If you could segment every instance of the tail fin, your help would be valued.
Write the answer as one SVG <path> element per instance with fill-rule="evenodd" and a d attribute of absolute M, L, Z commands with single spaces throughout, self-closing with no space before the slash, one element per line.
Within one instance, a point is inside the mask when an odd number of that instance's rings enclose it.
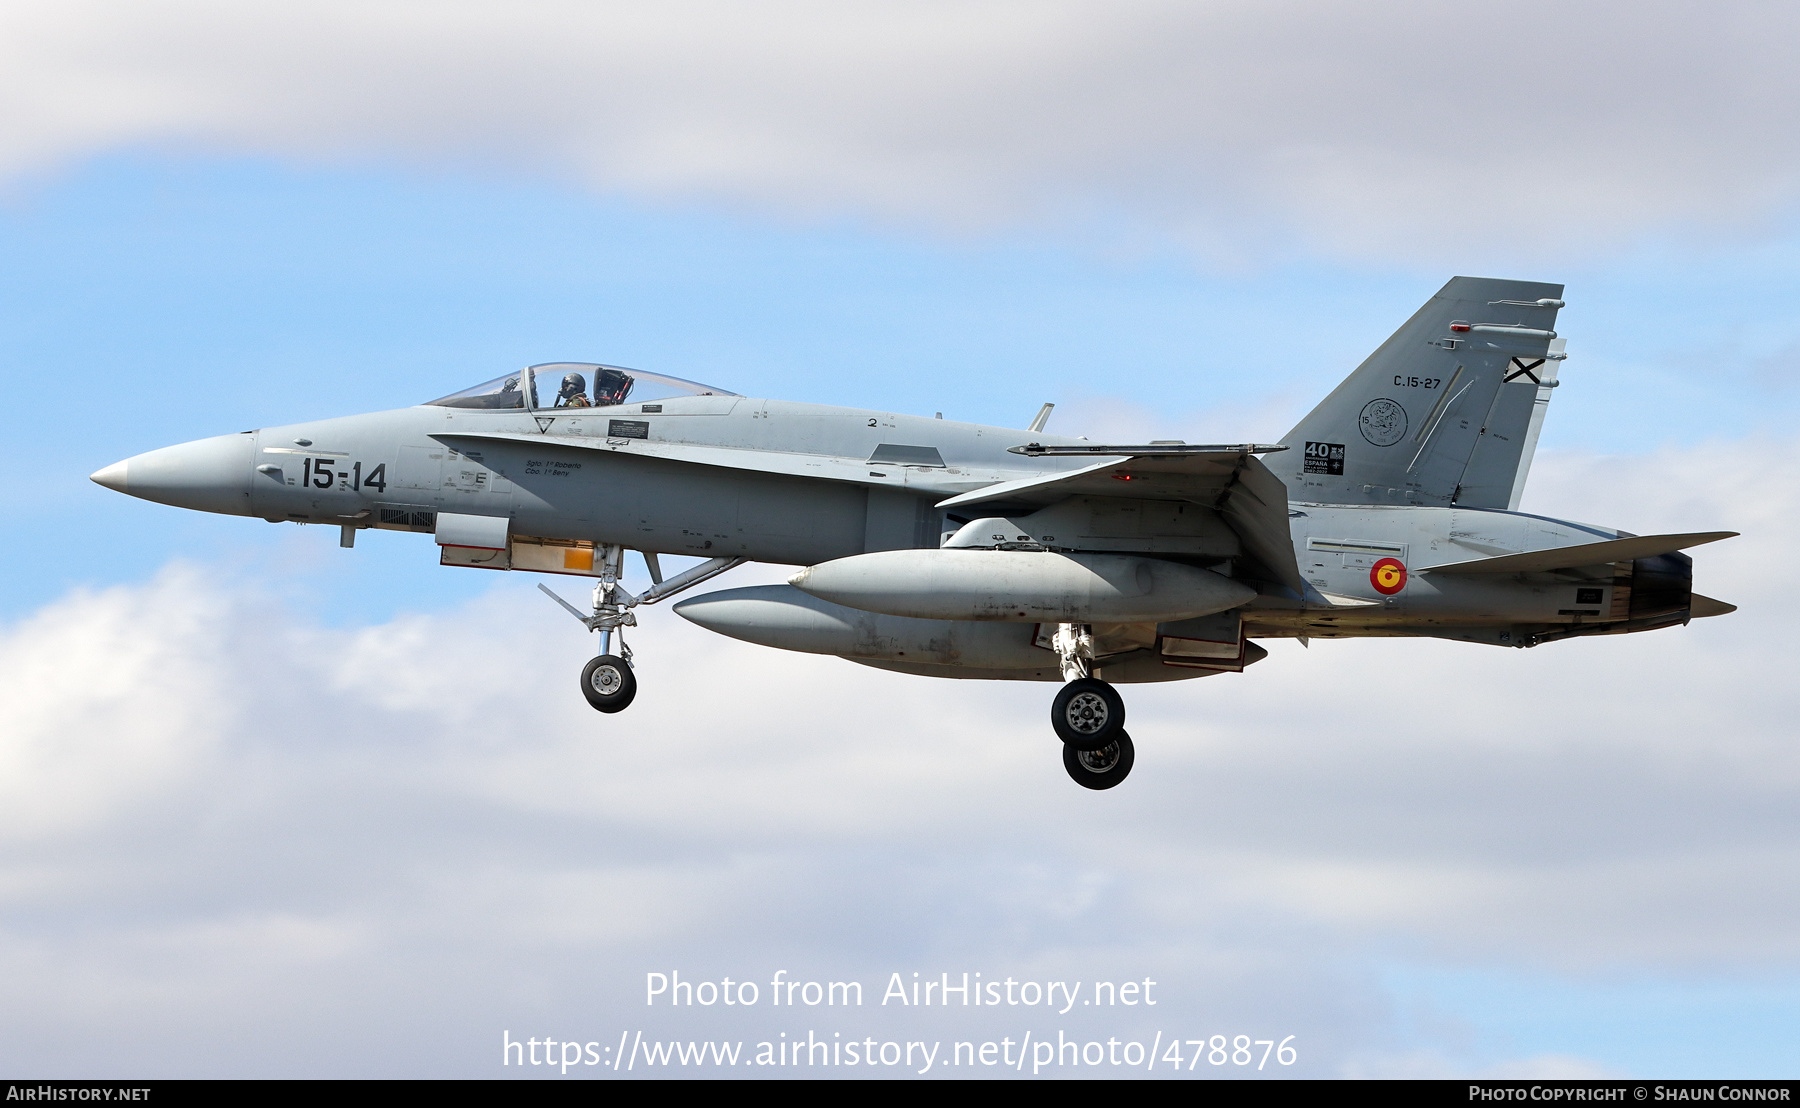
<path fill-rule="evenodd" d="M 1281 441 L 1292 449 L 1264 460 L 1288 485 L 1291 500 L 1325 503 L 1401 503 L 1516 508 L 1563 351 L 1553 329 L 1564 286 L 1557 284 L 1455 276 Z"/>

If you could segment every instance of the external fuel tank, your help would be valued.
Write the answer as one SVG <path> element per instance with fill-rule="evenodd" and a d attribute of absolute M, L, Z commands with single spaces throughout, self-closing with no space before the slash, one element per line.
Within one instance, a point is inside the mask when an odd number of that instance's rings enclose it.
<path fill-rule="evenodd" d="M 1254 588 L 1210 570 L 1175 562 L 1127 555 L 1062 553 L 1046 551 L 967 549 L 913 549 L 875 552 L 820 563 L 793 574 L 789 583 L 810 595 L 855 609 L 921 619 L 1049 623 L 1150 623 L 1201 616 L 1242 606 L 1256 595 Z"/>

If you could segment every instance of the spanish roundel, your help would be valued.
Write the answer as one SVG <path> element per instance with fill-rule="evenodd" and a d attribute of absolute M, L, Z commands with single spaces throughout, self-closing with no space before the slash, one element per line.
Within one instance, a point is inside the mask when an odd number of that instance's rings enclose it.
<path fill-rule="evenodd" d="M 1407 570 L 1403 563 L 1393 558 L 1382 558 L 1371 567 L 1370 577 L 1373 588 L 1382 595 L 1393 595 L 1401 591 L 1405 586 L 1407 578 Z"/>

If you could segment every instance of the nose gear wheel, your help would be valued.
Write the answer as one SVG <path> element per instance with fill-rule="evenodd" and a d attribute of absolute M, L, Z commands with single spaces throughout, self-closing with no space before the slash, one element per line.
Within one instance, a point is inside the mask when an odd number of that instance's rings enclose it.
<path fill-rule="evenodd" d="M 621 657 L 608 654 L 591 659 L 584 668 L 581 679 L 583 694 L 592 707 L 601 712 L 609 714 L 623 710 L 635 697 L 637 686 L 635 677 L 628 663 Z"/>

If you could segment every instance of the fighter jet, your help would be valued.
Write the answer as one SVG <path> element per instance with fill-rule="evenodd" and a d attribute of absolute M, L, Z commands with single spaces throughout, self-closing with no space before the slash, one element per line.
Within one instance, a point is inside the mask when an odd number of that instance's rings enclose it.
<path fill-rule="evenodd" d="M 1023 431 L 909 415 L 750 397 L 663 374 L 579 361 L 536 364 L 415 407 L 229 434 L 144 453 L 91 475 L 103 487 L 164 504 L 280 522 L 335 525 L 345 548 L 367 527 L 433 535 L 442 565 L 594 578 L 591 601 L 583 610 L 538 585 L 599 637 L 579 681 L 586 700 L 603 714 L 624 710 L 638 689 L 625 632 L 645 609 L 750 561 L 798 567 L 786 584 L 709 591 L 673 605 L 686 620 L 737 639 L 919 676 L 1058 682 L 1050 714 L 1068 775 L 1090 790 L 1118 785 L 1135 759 L 1119 685 L 1238 673 L 1267 656 L 1255 639 L 1421 636 L 1508 647 L 1659 629 L 1735 608 L 1693 592 L 1690 548 L 1734 535 L 1720 531 L 1646 536 L 1517 510 L 1565 351 L 1555 327 L 1562 285 L 1454 277 L 1277 444 L 1102 443 L 1047 433 L 1048 403 Z M 653 584 L 635 595 L 621 584 L 627 551 L 640 554 Z M 700 564 L 665 577 L 659 555 L 698 555 Z"/>

